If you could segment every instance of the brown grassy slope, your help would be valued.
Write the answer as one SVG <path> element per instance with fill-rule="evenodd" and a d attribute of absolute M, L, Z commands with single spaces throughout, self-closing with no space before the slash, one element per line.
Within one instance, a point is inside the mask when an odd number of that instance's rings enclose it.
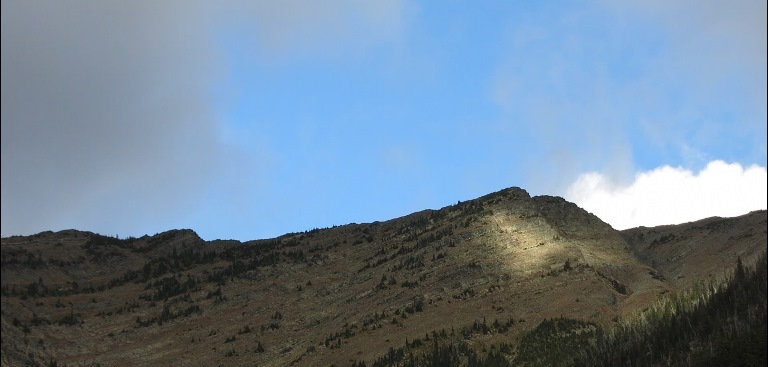
<path fill-rule="evenodd" d="M 558 197 L 531 197 L 522 189 L 512 188 L 437 210 L 428 210 L 383 222 L 354 224 L 243 243 L 235 241 L 202 241 L 191 231 L 174 231 L 124 242 L 94 241 L 91 233 L 71 231 L 2 239 L 2 286 L 22 288 L 40 280 L 49 287 L 94 287 L 96 291 L 57 297 L 2 296 L 2 365 L 49 363 L 152 366 L 175 365 L 344 366 L 355 360 L 370 362 L 390 349 L 434 331 L 463 333 L 476 349 L 499 341 L 512 342 L 544 318 L 562 316 L 600 322 L 641 309 L 673 287 L 654 275 L 656 271 L 640 261 L 621 235 L 593 215 Z M 99 286 L 162 257 L 170 258 L 175 248 L 177 255 L 209 251 L 227 255 L 137 283 L 130 282 L 99 291 Z M 152 300 L 151 282 L 172 277 L 181 282 L 196 280 L 197 287 L 185 293 Z M 256 258 L 249 250 L 267 248 L 277 261 L 226 277 L 233 264 L 246 263 Z M 143 327 L 138 322 L 161 316 L 165 307 L 174 314 L 196 306 L 203 311 Z M 485 320 L 489 325 L 495 320 L 511 325 L 507 332 L 471 333 L 471 324 Z M 74 325 L 56 323 L 70 315 L 79 322 Z M 40 261 L 10 261 L 31 254 Z M 218 273 L 220 283 L 206 280 Z"/>
<path fill-rule="evenodd" d="M 620 231 L 622 235 L 639 257 L 656 269 L 663 276 L 678 287 L 687 287 L 709 279 L 718 280 L 730 272 L 739 256 L 745 264 L 752 264 L 760 253 L 766 249 L 768 222 L 768 216 L 766 210 L 758 210 L 738 217 L 730 218 L 713 217 L 683 224 L 652 227 L 641 227 Z"/>

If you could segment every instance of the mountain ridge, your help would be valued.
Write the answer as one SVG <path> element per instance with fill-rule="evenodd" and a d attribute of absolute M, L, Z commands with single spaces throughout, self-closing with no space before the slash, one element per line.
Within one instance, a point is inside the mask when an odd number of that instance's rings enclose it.
<path fill-rule="evenodd" d="M 689 284 L 669 279 L 682 274 L 686 280 L 704 280 L 715 269 L 726 270 L 720 262 L 713 262 L 701 273 L 673 267 L 684 262 L 689 250 L 671 261 L 647 248 L 652 241 L 674 231 L 673 226 L 652 235 L 638 230 L 617 231 L 599 218 L 558 196 L 530 196 L 526 190 L 514 187 L 434 210 L 424 210 L 382 222 L 356 223 L 282 235 L 273 239 L 203 241 L 193 230 L 171 230 L 151 236 L 123 239 L 72 230 L 2 238 L 3 365 L 49 363 L 117 365 L 127 361 L 134 365 L 199 365 L 256 363 L 260 365 L 344 365 L 357 361 L 372 361 L 403 342 L 448 329 L 464 336 L 473 349 L 496 343 L 513 343 L 543 319 L 564 315 L 603 325 L 646 308 L 661 296 Z M 750 259 L 758 254 L 760 238 L 765 244 L 765 220 L 749 220 L 741 232 L 753 235 L 735 238 L 729 248 Z M 689 230 L 686 244 L 705 238 L 708 248 L 723 236 L 697 237 Z M 477 334 L 475 327 L 479 323 L 499 325 L 490 332 Z M 710 230 L 725 233 L 727 225 Z M 729 226 L 740 227 L 739 217 Z M 697 261 L 709 258 L 698 253 Z"/>

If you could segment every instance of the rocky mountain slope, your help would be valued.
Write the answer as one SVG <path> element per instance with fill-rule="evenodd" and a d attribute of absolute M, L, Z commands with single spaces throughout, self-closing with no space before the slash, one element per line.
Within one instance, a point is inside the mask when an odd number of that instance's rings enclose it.
<path fill-rule="evenodd" d="M 139 238 L 120 239 L 73 230 L 2 239 L 2 365 L 126 365 L 145 366 L 174 365 L 343 366 L 374 361 L 406 343 L 416 348 L 441 335 L 464 340 L 474 350 L 483 352 L 490 345 L 510 345 L 512 355 L 519 338 L 546 319 L 561 316 L 604 325 L 648 307 L 662 295 L 731 268 L 735 257 L 752 258 L 766 247 L 766 211 L 756 212 L 740 218 L 712 219 L 684 225 L 616 231 L 595 216 L 558 197 L 531 197 L 523 189 L 511 188 L 437 210 L 428 210 L 383 222 L 353 224 L 289 234 L 274 239 L 251 241 L 202 241 L 192 230 L 176 230 Z"/>
<path fill-rule="evenodd" d="M 640 227 L 622 231 L 621 234 L 641 259 L 648 263 L 673 284 L 680 287 L 690 286 L 705 279 L 720 279 L 727 275 L 737 258 L 741 258 L 745 263 L 752 263 L 756 260 L 760 250 L 765 249 L 768 238 L 766 232 L 768 218 L 765 209 L 734 218 L 725 218 L 713 217 L 685 224 L 660 226 L 652 228 Z"/>

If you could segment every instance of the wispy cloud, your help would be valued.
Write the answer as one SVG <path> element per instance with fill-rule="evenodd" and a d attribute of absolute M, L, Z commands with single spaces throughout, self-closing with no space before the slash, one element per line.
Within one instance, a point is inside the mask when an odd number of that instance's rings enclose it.
<path fill-rule="evenodd" d="M 756 166 L 744 167 L 737 163 L 728 163 L 721 161 L 712 161 L 703 169 L 697 173 L 682 168 L 665 166 L 649 171 L 638 173 L 633 182 L 626 184 L 614 182 L 610 176 L 595 172 L 581 175 L 568 189 L 565 197 L 599 217 L 617 229 L 625 229 L 640 226 L 653 226 L 667 224 L 678 224 L 713 216 L 728 217 L 742 215 L 754 210 L 766 209 L 768 178 L 765 167 Z"/>
<path fill-rule="evenodd" d="M 297 57 L 306 60 L 322 57 L 340 58 L 349 57 L 381 42 L 394 42 L 402 36 L 407 28 L 407 14 L 416 10 L 402 0 L 389 1 L 385 0 L 365 1 L 336 0 L 319 2 L 310 0 L 262 1 L 228 0 L 208 9 L 216 18 L 216 30 L 231 42 L 242 43 L 243 48 L 254 54 L 256 60 L 265 61 L 270 60 L 284 63 Z"/>
<path fill-rule="evenodd" d="M 722 147 L 740 144 L 753 162 L 765 164 L 767 154 L 764 139 L 766 132 L 766 94 L 768 46 L 767 36 L 768 18 L 765 1 L 751 0 L 724 2 L 713 0 L 655 1 L 632 1 L 599 1 L 609 12 L 610 18 L 620 27 L 640 23 L 647 33 L 657 35 L 655 51 L 640 59 L 646 66 L 640 78 L 621 94 L 622 98 L 632 98 L 644 102 L 645 110 L 635 110 L 643 130 L 662 149 L 685 155 L 692 151 L 709 152 L 708 160 L 695 159 L 685 162 L 700 168 L 710 159 L 732 159 Z"/>
<path fill-rule="evenodd" d="M 589 171 L 621 171 L 625 175 L 666 164 L 681 165 L 698 170 L 714 158 L 766 165 L 766 104 L 766 19 L 765 2 L 740 1 L 733 4 L 714 1 L 628 1 L 596 1 L 578 6 L 541 7 L 510 23 L 504 45 L 505 53 L 494 75 L 489 95 L 503 112 L 499 124 L 517 126 L 515 134 L 527 134 L 531 143 L 526 155 L 537 159 L 526 171 L 530 186 L 547 191 L 559 190 L 579 173 Z"/>

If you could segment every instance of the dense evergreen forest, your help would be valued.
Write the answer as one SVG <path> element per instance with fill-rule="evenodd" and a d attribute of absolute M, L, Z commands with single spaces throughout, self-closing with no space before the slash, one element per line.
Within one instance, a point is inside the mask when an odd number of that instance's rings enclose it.
<path fill-rule="evenodd" d="M 450 367 L 560 366 L 765 366 L 768 361 L 767 350 L 766 307 L 768 296 L 766 252 L 764 252 L 753 266 L 746 266 L 738 259 L 732 276 L 719 283 L 711 282 L 665 298 L 639 314 L 608 326 L 599 326 L 585 321 L 562 318 L 545 320 L 524 336 L 515 350 L 507 344 L 495 345 L 480 353 L 469 347 L 466 341 L 437 333 L 428 341 L 407 341 L 405 346 L 391 351 L 372 362 L 371 366 L 378 367 L 396 366 L 401 367 Z M 353 367 L 368 366 L 364 361 L 354 362 Z"/>

